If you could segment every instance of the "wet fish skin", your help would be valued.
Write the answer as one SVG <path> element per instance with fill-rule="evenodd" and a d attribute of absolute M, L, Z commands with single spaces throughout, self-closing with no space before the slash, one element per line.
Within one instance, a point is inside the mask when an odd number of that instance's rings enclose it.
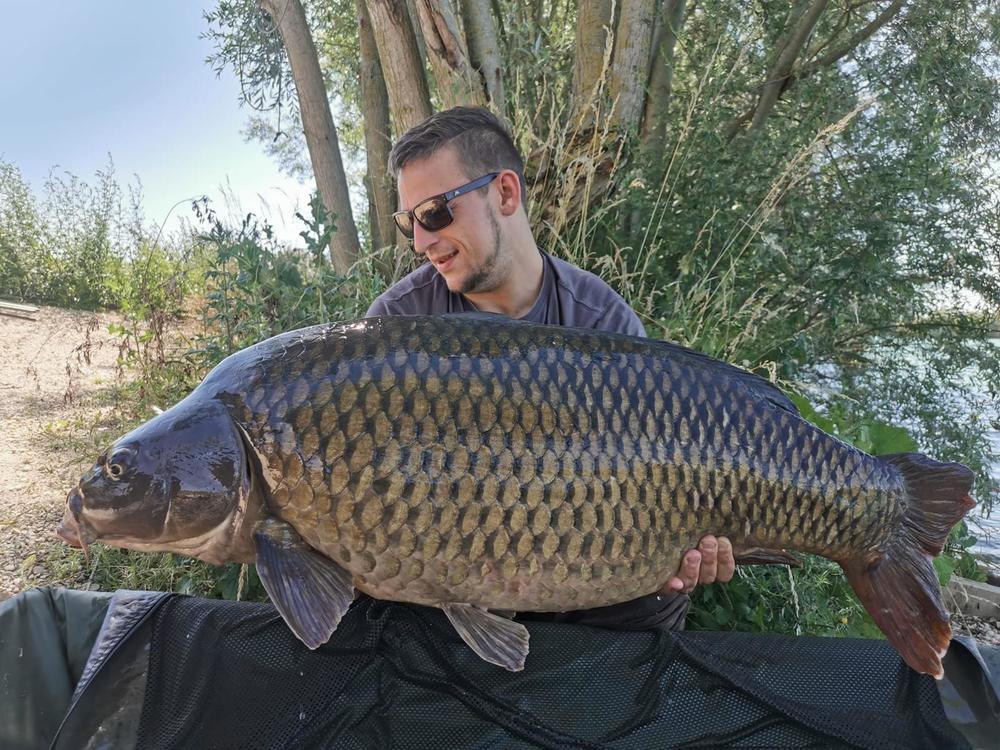
<path fill-rule="evenodd" d="M 269 474 L 279 478 L 270 489 L 271 506 L 313 546 L 354 572 L 360 589 L 377 596 L 418 602 L 469 601 L 522 610 L 562 610 L 604 605 L 656 591 L 677 568 L 681 554 L 707 532 L 725 534 L 749 546 L 787 546 L 836 558 L 873 546 L 898 514 L 899 477 L 878 461 L 822 433 L 794 414 L 784 396 L 761 380 L 680 349 L 623 337 L 608 352 L 606 336 L 567 329 L 547 330 L 543 341 L 534 327 L 463 320 L 426 322 L 389 320 L 369 323 L 350 334 L 284 344 L 286 355 L 265 357 L 245 400 L 232 402 Z"/>
<path fill-rule="evenodd" d="M 351 574 L 354 586 L 374 596 L 443 607 L 460 630 L 468 612 L 447 610 L 452 604 L 511 610 L 557 611 L 608 605 L 655 591 L 676 571 L 681 555 L 707 533 L 727 535 L 740 547 L 794 548 L 840 561 L 869 611 L 912 666 L 936 674 L 951 630 L 936 585 L 925 573 L 951 525 L 968 509 L 971 474 L 966 468 L 910 455 L 877 460 L 833 438 L 799 417 L 792 403 L 769 383 L 727 364 L 666 343 L 568 328 L 544 327 L 477 316 L 375 319 L 287 333 L 235 354 L 217 367 L 183 403 L 222 403 L 242 432 L 265 513 L 285 521 L 309 546 Z"/>

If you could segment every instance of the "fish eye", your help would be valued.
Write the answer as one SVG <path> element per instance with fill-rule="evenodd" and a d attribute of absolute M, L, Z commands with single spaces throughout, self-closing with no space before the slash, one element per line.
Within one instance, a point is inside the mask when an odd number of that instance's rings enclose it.
<path fill-rule="evenodd" d="M 105 470 L 112 480 L 116 480 L 122 478 L 131 464 L 133 458 L 134 452 L 126 447 L 115 451 L 105 465 Z"/>

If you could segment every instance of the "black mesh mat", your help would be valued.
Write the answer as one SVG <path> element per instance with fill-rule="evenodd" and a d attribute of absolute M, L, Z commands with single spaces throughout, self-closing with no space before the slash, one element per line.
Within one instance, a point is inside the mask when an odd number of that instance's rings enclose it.
<path fill-rule="evenodd" d="M 933 679 L 910 672 L 887 644 L 877 641 L 708 633 L 619 632 L 570 624 L 530 623 L 531 649 L 525 671 L 515 674 L 482 662 L 460 640 L 440 611 L 362 598 L 350 611 L 329 643 L 312 653 L 298 642 L 270 606 L 177 597 L 167 602 L 155 615 L 148 681 L 139 732 L 139 748 L 523 748 L 665 748 L 964 748 L 969 746 L 946 720 Z"/>

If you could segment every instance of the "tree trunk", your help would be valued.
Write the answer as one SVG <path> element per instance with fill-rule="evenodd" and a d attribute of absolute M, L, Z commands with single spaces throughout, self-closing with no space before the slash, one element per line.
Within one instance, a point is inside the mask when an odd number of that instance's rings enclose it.
<path fill-rule="evenodd" d="M 336 228 L 330 239 L 331 262 L 338 273 L 346 273 L 357 259 L 360 248 L 336 131 L 316 50 L 301 3 L 297 0 L 259 0 L 260 7 L 271 16 L 281 36 L 288 55 L 297 94 L 302 123 L 318 190 L 325 207 L 332 215 Z"/>
<path fill-rule="evenodd" d="M 573 121 L 583 126 L 593 121 L 593 116 L 597 108 L 598 97 L 604 71 L 604 64 L 608 39 L 608 31 L 612 22 L 612 0 L 579 0 L 577 25 L 576 44 L 572 89 L 572 105 Z"/>
<path fill-rule="evenodd" d="M 462 0 L 462 13 L 467 36 L 471 63 L 481 78 L 489 102 L 494 110 L 502 114 L 506 112 L 505 94 L 502 76 L 502 66 L 500 50 L 497 39 L 496 29 L 488 0 Z"/>
<path fill-rule="evenodd" d="M 397 135 L 431 116 L 430 96 L 422 62 L 419 56 L 413 27 L 404 0 L 365 0 L 368 10 L 388 93 L 391 116 Z"/>
<path fill-rule="evenodd" d="M 378 250 L 394 244 L 395 232 L 391 214 L 395 209 L 395 190 L 388 173 L 388 158 L 391 146 L 391 129 L 388 96 L 370 20 L 364 0 L 356 0 L 360 43 L 360 87 L 367 165 L 365 181 L 369 207 L 369 228 L 373 249 Z"/>
<path fill-rule="evenodd" d="M 686 0 L 663 0 L 659 22 L 654 36 L 648 94 L 641 133 L 641 138 L 644 151 L 650 155 L 661 154 L 664 148 L 674 69 L 675 45 L 684 23 Z"/>
<path fill-rule="evenodd" d="M 623 0 L 619 20 L 616 27 L 613 57 L 609 73 L 609 94 L 614 106 L 612 117 L 612 126 L 619 135 L 626 136 L 637 134 L 646 96 L 646 83 L 648 79 L 655 10 L 654 0 Z"/>
<path fill-rule="evenodd" d="M 471 65 L 465 41 L 449 0 L 416 0 L 417 10 L 431 68 L 434 74 L 438 92 L 443 108 L 450 108 L 457 105 L 474 106 L 485 104 L 485 92 L 481 81 Z"/>
<path fill-rule="evenodd" d="M 418 13 L 415 0 L 405 0 L 407 11 L 410 21 L 411 27 L 414 32 L 414 37 L 416 42 L 420 60 L 424 62 L 427 58 L 427 53 L 426 44 L 420 26 Z"/>

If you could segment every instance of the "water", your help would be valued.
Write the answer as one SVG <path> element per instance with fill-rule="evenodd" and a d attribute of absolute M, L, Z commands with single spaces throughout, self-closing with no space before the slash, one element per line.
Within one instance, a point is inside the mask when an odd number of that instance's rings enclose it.
<path fill-rule="evenodd" d="M 977 544 L 971 548 L 971 552 L 986 563 L 993 572 L 1000 574 L 1000 508 L 995 507 L 990 517 L 983 517 L 979 512 L 979 508 L 974 509 L 967 519 L 971 532 L 977 537 Z M 986 437 L 991 443 L 994 455 L 1000 456 L 1000 430 L 987 433 Z M 1000 485 L 1000 461 L 993 465 L 992 476 L 994 482 Z M 1000 406 L 997 406 L 994 413 L 995 420 L 994 424 L 1000 425 Z M 1000 339 L 990 339 L 991 343 L 1000 347 Z"/>
<path fill-rule="evenodd" d="M 979 514 L 977 508 L 970 515 L 967 521 L 971 531 L 977 538 L 977 544 L 970 549 L 972 553 L 982 560 L 995 572 L 1000 575 L 1000 508 L 994 508 L 991 517 L 985 518 Z M 994 431 L 987 435 L 993 446 L 994 454 L 1000 454 L 1000 431 Z M 1000 461 L 993 468 L 992 475 L 995 482 L 1000 483 Z"/>

